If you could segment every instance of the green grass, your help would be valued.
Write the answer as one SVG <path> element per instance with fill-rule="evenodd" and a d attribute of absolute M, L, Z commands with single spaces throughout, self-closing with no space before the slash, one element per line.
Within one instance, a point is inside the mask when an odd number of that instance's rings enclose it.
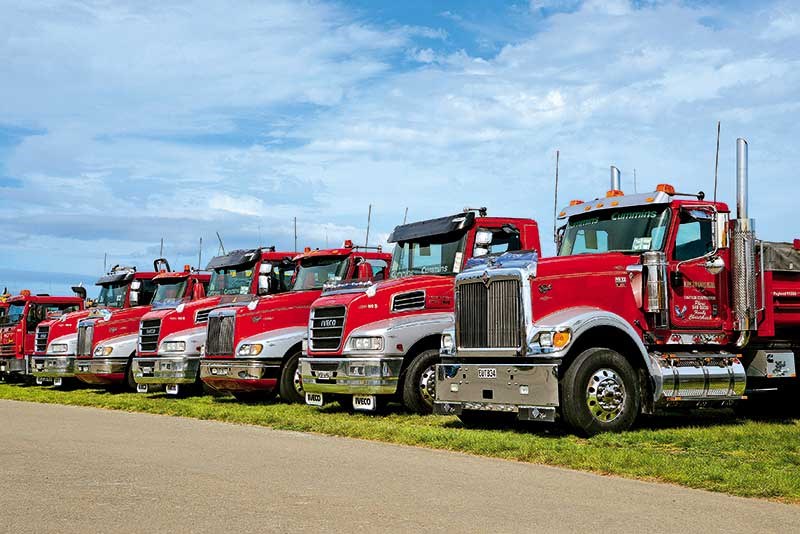
<path fill-rule="evenodd" d="M 766 498 L 800 504 L 800 419 L 749 420 L 737 418 L 729 412 L 719 411 L 690 415 L 663 416 L 645 419 L 635 430 L 621 434 L 608 434 L 585 439 L 568 434 L 557 426 L 517 424 L 510 428 L 465 429 L 455 417 L 409 415 L 398 411 L 384 416 L 353 414 L 334 404 L 319 409 L 302 405 L 270 404 L 241 404 L 231 398 L 206 396 L 182 399 L 169 398 L 161 394 L 127 394 L 88 389 L 68 391 L 0 383 L 0 399 L 85 406 L 212 420 L 442 449 L 648 480 L 656 480 L 742 496 Z"/>

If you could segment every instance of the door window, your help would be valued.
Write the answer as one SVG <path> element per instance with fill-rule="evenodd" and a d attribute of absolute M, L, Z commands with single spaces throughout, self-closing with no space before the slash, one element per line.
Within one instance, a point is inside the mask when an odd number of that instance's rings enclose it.
<path fill-rule="evenodd" d="M 683 261 L 701 257 L 713 251 L 714 247 L 712 231 L 712 219 L 709 213 L 698 211 L 681 211 L 680 222 L 675 240 L 674 259 L 678 261 Z"/>
<path fill-rule="evenodd" d="M 510 251 L 516 251 L 521 249 L 521 243 L 519 230 L 510 226 L 505 226 L 502 228 L 481 228 L 477 232 L 492 232 L 491 241 L 487 244 L 476 244 L 473 252 L 473 256 L 477 257 L 489 254 L 499 254 Z"/>

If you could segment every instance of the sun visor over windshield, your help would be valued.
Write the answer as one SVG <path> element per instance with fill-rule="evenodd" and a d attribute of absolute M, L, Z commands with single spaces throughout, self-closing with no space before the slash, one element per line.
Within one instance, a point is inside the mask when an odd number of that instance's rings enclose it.
<path fill-rule="evenodd" d="M 471 228 L 475 221 L 475 212 L 467 212 L 450 216 L 416 222 L 398 226 L 394 230 L 390 235 L 387 241 L 391 243 L 413 240 L 430 236 L 439 236 L 461 231 Z"/>
<path fill-rule="evenodd" d="M 253 249 L 251 250 L 234 250 L 223 256 L 218 256 L 211 259 L 207 266 L 206 270 L 210 271 L 222 268 L 232 267 L 250 263 L 259 257 L 259 249 Z"/>
<path fill-rule="evenodd" d="M 117 284 L 117 283 L 126 282 L 132 279 L 135 273 L 128 271 L 126 272 L 109 274 L 102 277 L 96 282 L 96 285 Z"/>

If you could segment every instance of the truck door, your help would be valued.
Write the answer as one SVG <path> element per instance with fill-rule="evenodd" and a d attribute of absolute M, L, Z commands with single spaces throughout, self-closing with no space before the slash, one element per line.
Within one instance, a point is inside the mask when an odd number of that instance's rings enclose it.
<path fill-rule="evenodd" d="M 716 275 L 711 274 L 705 267 L 707 255 L 714 251 L 713 220 L 713 212 L 709 210 L 681 208 L 678 212 L 678 225 L 670 257 L 670 323 L 674 329 L 682 329 L 696 331 L 718 330 L 722 328 L 720 297 L 726 294 L 722 286 L 725 282 L 725 271 Z"/>
<path fill-rule="evenodd" d="M 471 256 L 478 257 L 489 254 L 497 254 L 510 251 L 516 251 L 521 249 L 520 231 L 515 227 L 508 224 L 496 227 L 482 226 L 476 230 L 473 248 Z"/>

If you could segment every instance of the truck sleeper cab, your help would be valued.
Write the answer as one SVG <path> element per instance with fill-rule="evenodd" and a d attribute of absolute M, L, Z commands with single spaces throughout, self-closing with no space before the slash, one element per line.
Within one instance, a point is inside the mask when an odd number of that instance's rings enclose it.
<path fill-rule="evenodd" d="M 179 394 L 182 390 L 195 391 L 200 384 L 199 372 L 201 352 L 206 342 L 206 330 L 209 314 L 216 306 L 222 305 L 247 303 L 259 296 L 287 291 L 295 266 L 291 259 L 297 255 L 292 252 L 278 252 L 273 247 L 264 249 L 238 250 L 213 258 L 205 270 L 212 272 L 205 298 L 196 298 L 191 301 L 150 311 L 142 317 L 139 332 L 137 354 L 133 361 L 133 375 L 139 392 L 147 392 L 149 387 L 165 387 L 168 394 Z"/>
<path fill-rule="evenodd" d="M 388 241 L 395 243 L 389 279 L 364 288 L 331 287 L 313 304 L 308 325 L 308 340 L 306 356 L 300 360 L 300 372 L 307 403 L 317 406 L 334 397 L 357 410 L 373 411 L 393 398 L 400 400 L 407 409 L 419 413 L 431 413 L 434 399 L 434 366 L 439 360 L 439 346 L 441 331 L 453 325 L 453 293 L 454 277 L 472 257 L 524 249 L 540 251 L 538 227 L 532 219 L 488 217 L 483 209 L 402 225 L 395 228 Z"/>
<path fill-rule="evenodd" d="M 75 375 L 81 382 L 101 386 L 123 386 L 135 392 L 136 385 L 133 379 L 132 360 L 135 353 L 141 317 L 151 309 L 151 304 L 164 305 L 186 298 L 190 299 L 198 293 L 202 296 L 202 289 L 194 289 L 208 280 L 208 275 L 185 269 L 183 273 L 172 272 L 166 260 L 161 259 L 154 261 L 154 272 L 139 272 L 130 267 L 115 273 L 116 290 L 121 294 L 118 298 L 124 305 L 118 309 L 109 308 L 93 310 L 89 317 L 78 322 Z"/>
<path fill-rule="evenodd" d="M 7 301 L 8 307 L 0 325 L 0 376 L 15 375 L 29 375 L 31 366 L 30 362 L 37 340 L 37 328 L 39 324 L 47 321 L 53 317 L 68 314 L 74 311 L 83 309 L 84 301 L 79 297 L 55 297 L 44 295 L 32 295 L 28 290 L 23 290 L 20 295 L 12 297 Z"/>
<path fill-rule="evenodd" d="M 239 399 L 248 401 L 270 399 L 278 393 L 284 402 L 302 402 L 304 398 L 297 368 L 303 338 L 306 332 L 311 304 L 319 297 L 325 284 L 337 281 L 346 281 L 357 287 L 368 284 L 372 278 L 384 278 L 391 256 L 380 251 L 354 247 L 351 241 L 345 241 L 343 248 L 323 250 L 308 250 L 295 258 L 296 268 L 289 291 L 261 297 L 244 305 L 230 305 L 217 308 L 209 314 L 207 340 L 200 370 L 201 379 L 206 385 L 219 392 L 232 394 Z"/>
<path fill-rule="evenodd" d="M 747 207 L 747 144 L 742 140 L 737 141 L 737 218 L 731 222 L 726 204 L 706 201 L 703 194 L 686 195 L 663 183 L 653 193 L 623 195 L 612 167 L 612 186 L 606 198 L 573 203 L 558 215 L 561 222 L 559 257 L 550 259 L 504 257 L 461 273 L 456 279 L 456 318 L 454 328 L 442 334 L 441 348 L 442 362 L 436 369 L 436 413 L 458 415 L 466 425 L 502 414 L 515 414 L 519 419 L 552 421 L 560 417 L 577 432 L 585 435 L 629 429 L 641 412 L 653 413 L 661 408 L 723 406 L 742 402 L 754 394 L 797 387 L 798 303 L 800 296 L 800 251 L 798 245 L 757 242 Z"/>

